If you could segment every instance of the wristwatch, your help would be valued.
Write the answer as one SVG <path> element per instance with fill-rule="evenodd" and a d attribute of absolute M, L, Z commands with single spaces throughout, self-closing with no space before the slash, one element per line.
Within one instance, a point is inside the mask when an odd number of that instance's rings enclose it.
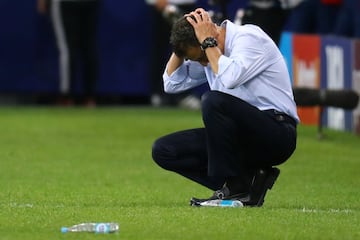
<path fill-rule="evenodd" d="M 217 40 L 213 37 L 207 37 L 201 44 L 201 46 L 200 46 L 203 51 L 205 51 L 206 48 L 210 47 L 214 47 L 218 46 Z"/>

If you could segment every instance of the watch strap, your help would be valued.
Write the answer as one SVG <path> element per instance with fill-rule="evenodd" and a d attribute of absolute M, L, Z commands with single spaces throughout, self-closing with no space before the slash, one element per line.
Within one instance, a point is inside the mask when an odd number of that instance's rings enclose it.
<path fill-rule="evenodd" d="M 204 50 L 210 47 L 216 47 L 218 45 L 217 40 L 213 37 L 208 37 L 206 38 L 205 38 L 203 42 L 201 44 L 201 46 L 200 46 L 203 51 L 206 51 Z"/>

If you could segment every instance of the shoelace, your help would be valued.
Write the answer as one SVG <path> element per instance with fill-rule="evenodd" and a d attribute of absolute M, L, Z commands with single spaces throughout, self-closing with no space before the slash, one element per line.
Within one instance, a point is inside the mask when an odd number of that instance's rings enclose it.
<path fill-rule="evenodd" d="M 219 199 L 223 199 L 225 197 L 225 193 L 223 192 L 221 191 L 223 190 L 219 190 L 215 191 L 215 194 L 214 195 Z"/>
<path fill-rule="evenodd" d="M 213 196 L 216 197 L 221 200 L 224 199 L 230 195 L 230 193 L 229 189 L 225 186 L 223 188 L 214 192 Z"/>

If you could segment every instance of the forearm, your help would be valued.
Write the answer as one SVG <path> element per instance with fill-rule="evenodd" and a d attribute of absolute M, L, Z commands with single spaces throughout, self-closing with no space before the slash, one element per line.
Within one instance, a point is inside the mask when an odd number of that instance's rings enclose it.
<path fill-rule="evenodd" d="M 206 55 L 212 70 L 215 73 L 213 74 L 218 74 L 219 67 L 218 63 L 219 59 L 222 54 L 219 48 L 217 47 L 208 47 L 210 48 L 206 48 L 205 51 Z"/>
<path fill-rule="evenodd" d="M 169 76 L 177 69 L 183 64 L 184 60 L 183 58 L 180 58 L 173 53 L 172 54 L 167 64 L 167 73 Z"/>
<path fill-rule="evenodd" d="M 165 92 L 170 93 L 175 93 L 184 91 L 195 87 L 207 82 L 206 73 L 205 75 L 204 67 L 200 64 L 196 62 L 192 62 L 190 61 L 186 62 L 183 60 L 177 64 L 173 65 L 175 61 L 169 61 L 169 62 L 163 75 L 164 87 Z M 171 60 L 179 60 L 179 58 L 175 56 L 172 56 Z M 173 70 L 168 70 L 169 66 L 173 66 Z"/>

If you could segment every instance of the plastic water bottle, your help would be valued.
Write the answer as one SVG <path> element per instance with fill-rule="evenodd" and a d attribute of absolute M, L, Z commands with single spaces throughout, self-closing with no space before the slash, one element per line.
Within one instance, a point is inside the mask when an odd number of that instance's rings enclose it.
<path fill-rule="evenodd" d="M 222 200 L 218 199 L 216 200 L 210 200 L 203 202 L 200 203 L 200 206 L 217 207 L 243 207 L 243 203 L 241 201 L 237 200 Z"/>
<path fill-rule="evenodd" d="M 118 231 L 119 229 L 119 224 L 117 223 L 110 222 L 106 223 L 82 223 L 68 227 L 62 227 L 61 230 L 62 233 L 73 232 L 84 232 L 103 233 L 113 233 Z"/>

